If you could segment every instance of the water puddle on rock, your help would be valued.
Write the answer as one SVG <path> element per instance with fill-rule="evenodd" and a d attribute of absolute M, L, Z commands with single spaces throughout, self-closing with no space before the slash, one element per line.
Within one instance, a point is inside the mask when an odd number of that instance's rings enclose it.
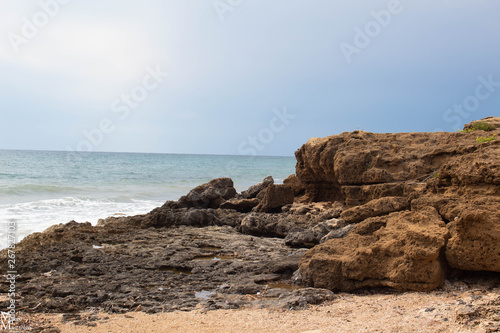
<path fill-rule="evenodd" d="M 216 294 L 216 292 L 215 291 L 211 291 L 203 290 L 199 292 L 197 292 L 195 293 L 195 297 L 199 299 L 207 299 Z"/>

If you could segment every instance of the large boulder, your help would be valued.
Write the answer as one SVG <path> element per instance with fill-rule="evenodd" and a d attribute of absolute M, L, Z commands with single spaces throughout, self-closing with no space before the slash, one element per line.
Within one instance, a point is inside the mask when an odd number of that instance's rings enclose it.
<path fill-rule="evenodd" d="M 463 206 L 464 210 L 455 220 L 448 224 L 451 237 L 446 247 L 446 257 L 450 266 L 464 270 L 483 271 L 491 271 L 500 272 L 500 200 L 496 201 L 490 200 L 483 198 L 484 202 L 476 202 L 476 204 L 467 204 Z"/>
<path fill-rule="evenodd" d="M 448 230 L 435 209 L 428 207 L 417 212 L 413 211 L 399 212 L 392 213 L 386 216 L 370 218 L 360 223 L 344 238 L 328 240 L 305 253 L 300 263 L 299 270 L 306 285 L 338 291 L 350 291 L 361 288 L 386 286 L 401 289 L 422 291 L 435 289 L 443 284 L 445 277 L 445 265 L 442 254 L 448 238 Z"/>
<path fill-rule="evenodd" d="M 412 208 L 431 206 L 436 208 L 445 221 L 450 221 L 447 225 L 451 234 L 446 247 L 446 257 L 450 266 L 463 270 L 486 271 L 500 272 L 500 142 L 496 141 L 478 144 L 478 147 L 466 155 L 452 157 L 441 167 L 437 176 L 428 186 L 431 192 L 412 200 L 411 204 Z"/>
<path fill-rule="evenodd" d="M 475 130 L 456 133 L 443 132 L 429 133 L 372 133 L 361 131 L 347 132 L 324 138 L 312 138 L 295 153 L 297 159 L 296 170 L 297 177 L 306 188 L 305 197 L 313 201 L 343 201 L 349 206 L 361 205 L 371 200 L 386 196 L 406 196 L 422 188 L 421 183 L 440 174 L 440 168 L 453 158 L 466 169 L 470 169 L 470 174 L 462 173 L 463 177 L 475 182 L 484 175 L 495 178 L 498 184 L 499 174 L 498 169 L 489 169 L 487 163 L 481 164 L 481 159 L 476 159 L 482 168 L 476 168 L 474 164 L 469 162 L 472 153 L 480 151 L 491 145 L 497 152 L 487 157 L 487 161 L 498 157 L 498 140 L 483 143 L 477 142 L 476 137 L 500 135 L 500 128 L 490 131 Z M 496 126 L 500 122 L 500 118 L 489 117 L 481 121 Z"/>
<path fill-rule="evenodd" d="M 185 196 L 181 197 L 178 202 L 178 207 L 211 208 L 219 208 L 222 203 L 230 199 L 235 197 L 237 193 L 231 178 L 218 178 L 212 180 L 209 182 L 194 188 Z"/>
<path fill-rule="evenodd" d="M 294 194 L 293 190 L 289 187 L 285 185 L 276 185 L 272 184 L 267 187 L 264 193 L 265 193 L 261 201 L 257 207 L 255 207 L 255 211 L 258 212 L 277 213 L 281 212 L 281 208 L 286 205 L 294 203 Z"/>

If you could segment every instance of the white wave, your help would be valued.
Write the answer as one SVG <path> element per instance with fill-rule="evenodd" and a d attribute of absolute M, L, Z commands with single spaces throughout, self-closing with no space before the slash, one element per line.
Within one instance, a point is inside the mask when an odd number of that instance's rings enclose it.
<path fill-rule="evenodd" d="M 102 200 L 74 198 L 75 197 L 64 197 L 66 198 L 42 200 L 41 201 L 0 205 L 0 248 L 7 248 L 8 240 L 8 226 L 15 223 L 16 229 L 15 234 L 17 242 L 21 240 L 28 235 L 35 232 L 40 232 L 55 224 L 65 223 L 74 220 L 78 222 L 91 222 L 94 226 L 99 219 L 111 216 L 128 216 L 140 214 L 144 214 L 163 204 L 163 202 L 148 200 L 132 200 L 129 202 L 118 202 Z"/>

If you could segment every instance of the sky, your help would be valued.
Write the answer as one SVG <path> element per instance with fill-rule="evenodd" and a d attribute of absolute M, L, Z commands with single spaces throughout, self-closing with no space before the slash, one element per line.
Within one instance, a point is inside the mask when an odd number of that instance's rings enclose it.
<path fill-rule="evenodd" d="M 290 156 L 311 137 L 322 137 L 355 130 L 375 132 L 415 132 L 454 131 L 470 121 L 488 116 L 499 116 L 500 90 L 500 0 L 360 0 L 338 1 L 316 0 L 132 0 L 108 1 L 86 0 L 1 0 L 0 5 L 0 149 L 93 151 Z"/>

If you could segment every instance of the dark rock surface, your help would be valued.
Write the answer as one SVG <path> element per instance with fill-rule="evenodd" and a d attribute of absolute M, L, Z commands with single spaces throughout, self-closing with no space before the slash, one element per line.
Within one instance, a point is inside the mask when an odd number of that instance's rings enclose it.
<path fill-rule="evenodd" d="M 231 209 L 235 210 L 239 212 L 246 213 L 252 211 L 252 209 L 258 205 L 260 201 L 256 198 L 251 198 L 253 199 L 231 199 L 227 201 L 220 205 L 220 208 L 225 209 Z"/>
<path fill-rule="evenodd" d="M 248 199 L 256 198 L 260 192 L 261 192 L 266 189 L 269 185 L 273 185 L 274 184 L 274 180 L 272 176 L 267 176 L 261 183 L 254 185 L 250 186 L 247 190 L 242 192 L 241 195 L 243 198 Z"/>
<path fill-rule="evenodd" d="M 217 226 L 196 228 L 188 226 L 164 228 L 132 229 L 111 223 L 96 227 L 86 224 L 70 223 L 52 228 L 44 233 L 34 234 L 21 242 L 18 247 L 20 265 L 18 269 L 22 276 L 18 286 L 19 293 L 23 297 L 20 305 L 34 308 L 41 303 L 37 310 L 53 312 L 70 312 L 92 307 L 98 307 L 111 312 L 123 312 L 132 311 L 140 306 L 143 311 L 152 312 L 192 309 L 211 295 L 217 295 L 215 303 L 210 303 L 210 308 L 237 308 L 251 302 L 245 295 L 259 296 L 269 283 L 279 283 L 290 288 L 282 290 L 283 295 L 293 292 L 290 277 L 298 267 L 298 261 L 305 250 L 285 247 L 281 239 L 255 237 L 239 234 L 231 226 Z M 7 284 L 1 283 L 2 292 L 6 292 Z"/>
<path fill-rule="evenodd" d="M 233 181 L 229 178 L 220 178 L 212 180 L 208 183 L 199 186 L 190 191 L 187 195 L 180 198 L 178 203 L 179 207 L 213 208 L 218 208 L 223 202 L 236 196 L 237 193 L 234 187 Z"/>

